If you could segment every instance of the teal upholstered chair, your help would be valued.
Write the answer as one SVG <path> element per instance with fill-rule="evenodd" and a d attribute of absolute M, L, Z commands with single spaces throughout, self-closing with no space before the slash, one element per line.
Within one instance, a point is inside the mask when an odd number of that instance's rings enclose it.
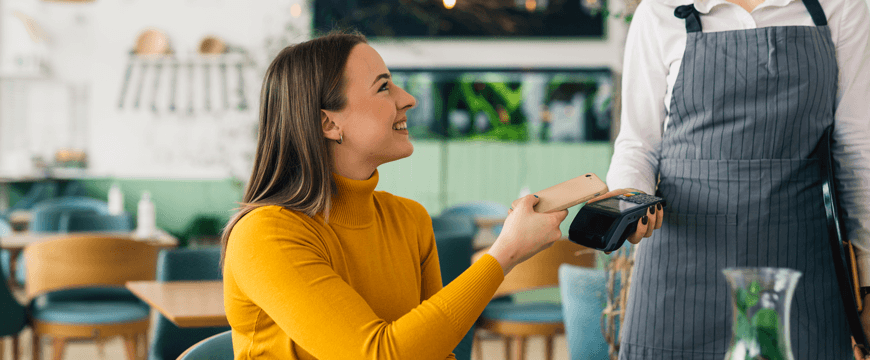
<path fill-rule="evenodd" d="M 480 200 L 457 204 L 449 207 L 441 212 L 440 216 L 451 216 L 456 215 L 473 217 L 507 217 L 509 208 L 497 202 L 485 200 Z M 497 237 L 503 226 L 494 226 L 492 230 L 495 237 Z"/>
<path fill-rule="evenodd" d="M 0 214 L 0 217 L 7 218 L 12 213 L 16 211 L 29 211 L 37 203 L 56 197 L 58 192 L 58 183 L 51 181 L 34 183 L 23 197 L 17 201 L 10 207 Z"/>
<path fill-rule="evenodd" d="M 3 281 L 0 281 L 0 358 L 3 358 L 5 337 L 12 337 L 12 349 L 13 359 L 17 360 L 19 357 L 19 334 L 26 325 L 26 308 L 18 302 L 8 287 L 7 282 L 8 275 L 4 273 Z M 8 257 L 9 253 L 4 251 L 5 256 Z"/>
<path fill-rule="evenodd" d="M 560 290 L 562 301 L 562 310 L 567 338 L 569 354 L 572 360 L 609 360 L 608 345 L 601 330 L 601 316 L 606 304 L 606 275 L 604 270 L 580 267 L 567 264 L 562 264 L 559 269 Z"/>
<path fill-rule="evenodd" d="M 134 230 L 132 217 L 128 213 L 124 213 L 116 215 L 102 214 L 90 212 L 68 212 L 60 215 L 58 226 L 58 232 L 64 233 L 87 232 L 129 232 Z"/>
<path fill-rule="evenodd" d="M 0 275 L 2 275 L 2 279 L 5 281 L 10 278 L 11 270 L 11 254 L 8 250 L 0 249 Z M 2 242 L 2 238 L 12 233 L 11 227 L 6 221 L 0 218 L 0 242 Z"/>
<path fill-rule="evenodd" d="M 234 355 L 232 341 L 231 331 L 225 331 L 205 339 L 192 346 L 178 357 L 179 360 L 234 360 Z"/>
<path fill-rule="evenodd" d="M 33 232 L 59 232 L 61 218 L 66 215 L 73 214 L 100 214 L 109 215 L 108 204 L 101 200 L 88 197 L 71 196 L 55 198 L 39 202 L 31 210 L 31 218 L 29 226 L 29 230 Z"/>
<path fill-rule="evenodd" d="M 26 289 L 33 337 L 33 359 L 40 359 L 41 339 L 47 337 L 53 338 L 54 358 L 61 359 L 66 342 L 75 339 L 91 339 L 100 342 L 109 337 L 122 336 L 125 341 L 128 360 L 139 359 L 138 344 L 146 337 L 150 322 L 150 307 L 137 299 L 123 287 L 127 281 L 153 280 L 155 276 L 158 248 L 142 242 L 108 235 L 92 235 L 72 235 L 29 245 L 23 250 L 28 264 Z M 57 294 L 62 296 L 47 298 L 47 294 Z M 101 289 L 103 293 L 88 290 Z"/>
<path fill-rule="evenodd" d="M 164 250 L 159 253 L 157 264 L 157 281 L 163 281 L 221 280 L 222 276 L 220 265 L 220 247 L 208 247 L 206 248 Z M 169 360 L 178 358 L 184 351 L 200 341 L 216 334 L 224 332 L 230 329 L 229 327 L 179 328 L 162 315 L 159 314 L 150 346 L 149 360 Z"/>
<path fill-rule="evenodd" d="M 433 227 L 438 253 L 443 285 L 446 285 L 461 274 L 470 266 L 473 253 L 472 243 L 477 229 L 471 217 L 462 215 L 444 215 L 432 218 Z M 457 360 L 470 360 L 475 327 L 474 325 L 454 350 Z"/>

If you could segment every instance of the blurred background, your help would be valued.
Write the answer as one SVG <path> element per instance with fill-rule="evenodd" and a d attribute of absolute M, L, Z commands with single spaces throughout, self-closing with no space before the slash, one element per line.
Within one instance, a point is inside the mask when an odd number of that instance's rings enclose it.
<path fill-rule="evenodd" d="M 409 125 L 416 150 L 411 158 L 382 166 L 379 188 L 421 202 L 433 215 L 458 202 L 487 199 L 507 205 L 525 189 L 535 191 L 590 171 L 604 178 L 612 149 L 609 142 L 614 135 L 622 45 L 633 5 L 620 0 L 608 4 L 601 0 L 316 1 L 168 0 L 66 1 L 0 0 L 0 176 L 3 180 L 0 211 L 14 205 L 38 181 L 57 181 L 61 189 L 71 184 L 87 195 L 105 198 L 112 183 L 121 185 L 127 211 L 134 213 L 143 191 L 149 191 L 157 210 L 157 225 L 184 240 L 188 232 L 215 232 L 206 225 L 226 222 L 241 197 L 253 158 L 259 91 L 265 66 L 281 48 L 337 27 L 358 29 L 366 34 L 394 73 L 396 82 L 417 97 L 419 106 L 409 114 Z"/>

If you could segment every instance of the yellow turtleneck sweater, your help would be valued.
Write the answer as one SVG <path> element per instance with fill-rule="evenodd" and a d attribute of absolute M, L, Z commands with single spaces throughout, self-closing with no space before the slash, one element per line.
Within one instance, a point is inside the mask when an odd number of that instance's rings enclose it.
<path fill-rule="evenodd" d="M 232 332 L 235 359 L 453 359 L 451 352 L 481 313 L 503 279 L 503 269 L 493 257 L 486 255 L 456 279 L 442 289 L 438 257 L 430 216 L 417 202 L 375 190 L 379 178 L 376 171 L 369 180 L 357 181 L 334 175 L 337 186 L 328 224 L 321 215 L 312 217 L 277 206 L 265 206 L 248 213 L 233 228 L 228 241 L 224 269 L 224 303 Z"/>

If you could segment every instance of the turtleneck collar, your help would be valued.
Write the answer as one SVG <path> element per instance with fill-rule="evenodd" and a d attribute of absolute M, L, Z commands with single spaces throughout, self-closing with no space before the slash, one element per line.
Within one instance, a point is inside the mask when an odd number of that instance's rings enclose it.
<path fill-rule="evenodd" d="M 329 223 L 340 225 L 345 227 L 358 228 L 368 226 L 373 222 L 375 214 L 374 198 L 373 194 L 378 182 L 379 177 L 377 169 L 372 176 L 366 180 L 355 180 L 333 173 L 333 178 L 335 182 L 337 191 L 332 195 L 332 206 L 330 210 Z"/>

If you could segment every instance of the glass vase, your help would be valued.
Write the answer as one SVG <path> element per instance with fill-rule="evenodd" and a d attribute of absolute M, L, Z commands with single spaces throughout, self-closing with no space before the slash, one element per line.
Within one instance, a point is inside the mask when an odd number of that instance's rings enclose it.
<path fill-rule="evenodd" d="M 722 270 L 731 287 L 733 317 L 731 341 L 724 360 L 794 360 L 790 339 L 789 321 L 792 298 L 798 281 L 802 274 L 798 271 L 784 268 L 757 267 L 759 268 L 729 268 Z"/>

